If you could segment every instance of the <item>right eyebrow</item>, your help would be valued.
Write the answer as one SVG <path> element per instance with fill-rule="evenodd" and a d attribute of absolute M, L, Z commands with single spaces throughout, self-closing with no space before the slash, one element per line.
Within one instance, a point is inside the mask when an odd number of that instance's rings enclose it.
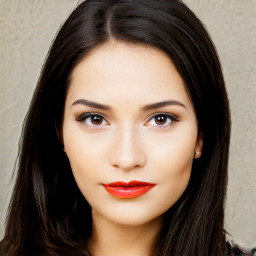
<path fill-rule="evenodd" d="M 96 108 L 104 110 L 109 110 L 113 109 L 108 105 L 105 105 L 95 102 L 84 99 L 80 99 L 76 100 L 76 101 L 72 103 L 72 106 L 80 104 L 83 105 L 88 106 L 94 108 Z"/>
<path fill-rule="evenodd" d="M 159 108 L 162 107 L 172 105 L 177 105 L 185 108 L 186 109 L 187 109 L 185 105 L 182 103 L 178 101 L 174 100 L 168 100 L 166 101 L 158 102 L 151 104 L 146 105 L 141 108 L 142 111 L 146 111 Z"/>

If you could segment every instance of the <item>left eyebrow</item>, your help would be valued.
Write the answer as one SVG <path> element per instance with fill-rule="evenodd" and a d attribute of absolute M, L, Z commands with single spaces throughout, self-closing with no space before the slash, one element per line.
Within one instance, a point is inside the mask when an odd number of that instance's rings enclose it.
<path fill-rule="evenodd" d="M 187 109 L 185 105 L 178 101 L 174 100 L 166 100 L 168 101 L 164 101 L 151 104 L 146 105 L 141 108 L 141 111 L 146 111 L 162 107 L 167 106 L 173 105 L 177 105 L 185 108 L 186 109 Z"/>

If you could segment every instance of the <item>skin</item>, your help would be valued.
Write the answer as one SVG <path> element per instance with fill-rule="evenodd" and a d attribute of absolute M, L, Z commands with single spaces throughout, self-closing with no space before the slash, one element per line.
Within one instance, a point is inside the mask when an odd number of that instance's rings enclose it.
<path fill-rule="evenodd" d="M 202 142 L 198 134 L 198 125 L 193 106 L 186 92 L 183 81 L 168 56 L 159 50 L 148 47 L 119 42 L 111 41 L 100 46 L 92 51 L 74 68 L 69 89 L 66 97 L 62 135 L 64 149 L 70 161 L 72 171 L 78 186 L 86 199 L 92 207 L 93 231 L 89 246 L 93 254 L 103 256 L 112 255 L 149 255 L 154 240 L 161 227 L 162 216 L 180 197 L 186 188 L 191 174 L 191 169 L 196 150 L 200 154 Z M 128 182 L 132 180 L 142 181 L 157 184 L 144 195 L 131 199 L 120 199 L 111 195 L 104 189 L 103 184 L 119 181 Z M 109 106 L 111 109 L 102 109 L 85 105 L 81 99 Z M 147 105 L 172 100 L 176 103 L 149 109 L 144 107 Z M 81 115 L 88 112 L 96 113 L 102 116 L 95 123 L 91 116 L 86 118 Z M 175 121 L 164 115 L 160 121 L 153 115 L 161 113 L 175 116 Z"/>

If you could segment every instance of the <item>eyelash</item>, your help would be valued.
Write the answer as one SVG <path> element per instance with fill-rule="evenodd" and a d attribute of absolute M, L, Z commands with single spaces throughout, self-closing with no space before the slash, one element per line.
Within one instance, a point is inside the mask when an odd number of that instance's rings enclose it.
<path fill-rule="evenodd" d="M 156 113 L 147 119 L 146 124 L 146 126 L 150 126 L 157 127 L 163 129 L 165 129 L 173 125 L 175 124 L 173 123 L 178 121 L 178 118 L 173 115 L 169 113 Z M 87 112 L 85 113 L 83 113 L 77 117 L 76 116 L 76 121 L 83 123 L 85 123 L 86 126 L 94 128 L 99 128 L 103 126 L 104 125 L 109 125 L 109 124 L 108 120 L 107 122 L 105 116 L 99 113 Z M 148 123 L 158 117 L 163 117 L 167 119 L 169 123 L 166 125 L 148 125 Z M 104 120 L 107 124 L 103 124 L 102 126 L 102 121 L 99 125 L 95 124 L 92 124 L 91 120 L 90 119 L 91 124 L 87 124 L 86 121 L 88 118 L 92 118 L 93 117 L 97 117 L 102 119 L 100 120 Z M 167 122 L 166 120 L 165 124 Z"/>
<path fill-rule="evenodd" d="M 148 118 L 148 120 L 146 122 L 146 126 L 153 126 L 158 128 L 165 129 L 170 127 L 174 125 L 175 122 L 178 122 L 178 118 L 175 116 L 169 113 L 157 113 Z M 153 120 L 157 121 L 156 120 L 157 117 L 163 117 L 167 119 L 168 120 L 169 118 L 168 124 L 162 125 L 148 125 L 147 123 Z M 165 124 L 167 122 L 166 120 Z"/>
<path fill-rule="evenodd" d="M 85 112 L 87 113 L 83 113 L 77 117 L 76 116 L 76 121 L 83 123 L 89 127 L 92 127 L 92 125 L 94 129 L 96 127 L 100 127 L 103 125 L 101 124 L 97 125 L 93 124 L 86 124 L 86 120 L 91 117 L 96 117 L 101 118 L 107 122 L 109 124 L 106 120 L 105 116 L 101 114 L 97 113 L 89 112 Z"/>

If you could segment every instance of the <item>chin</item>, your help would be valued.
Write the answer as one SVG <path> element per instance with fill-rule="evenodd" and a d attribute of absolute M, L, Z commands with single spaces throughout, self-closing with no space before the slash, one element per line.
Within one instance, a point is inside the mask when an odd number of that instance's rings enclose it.
<path fill-rule="evenodd" d="M 131 226 L 141 226 L 149 223 L 153 221 L 161 218 L 162 216 L 163 215 L 157 216 L 132 216 L 124 215 L 122 216 L 117 216 L 115 219 L 115 216 L 111 216 L 113 217 L 109 220 L 113 223 L 120 224 L 118 225 Z"/>
<path fill-rule="evenodd" d="M 99 217 L 109 221 L 109 222 L 121 225 L 132 226 L 137 226 L 146 224 L 151 222 L 162 217 L 164 213 L 167 209 L 161 208 L 163 209 L 156 208 L 141 202 L 132 201 L 128 202 L 122 202 L 121 200 L 120 204 L 113 204 L 111 208 L 109 203 L 106 207 L 99 209 L 92 208 L 93 219 L 95 216 L 97 220 L 98 216 Z"/>

